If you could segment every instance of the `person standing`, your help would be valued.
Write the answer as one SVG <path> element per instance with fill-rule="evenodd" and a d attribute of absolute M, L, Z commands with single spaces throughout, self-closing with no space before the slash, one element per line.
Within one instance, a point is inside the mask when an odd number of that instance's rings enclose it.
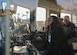
<path fill-rule="evenodd" d="M 65 28 L 66 29 L 67 29 L 66 35 L 67 39 L 67 42 L 70 48 L 69 51 L 70 49 L 71 53 L 72 55 L 74 51 L 73 52 L 72 40 L 73 36 L 74 38 L 75 32 L 75 24 L 73 23 L 69 20 L 69 16 L 64 16 L 64 20 L 63 25 Z"/>
<path fill-rule="evenodd" d="M 65 33 L 63 27 L 63 25 L 61 24 L 56 16 L 50 16 L 48 20 L 47 34 L 47 46 L 46 44 L 47 48 L 46 46 L 48 53 L 47 55 L 71 55 L 70 52 L 69 50 L 68 52 L 68 46 L 66 40 Z"/>

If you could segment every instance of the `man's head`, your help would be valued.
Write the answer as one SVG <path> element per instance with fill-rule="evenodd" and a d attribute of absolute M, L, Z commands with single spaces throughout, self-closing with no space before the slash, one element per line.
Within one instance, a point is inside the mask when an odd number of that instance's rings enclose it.
<path fill-rule="evenodd" d="M 65 24 L 69 23 L 69 16 L 64 16 L 64 22 Z"/>

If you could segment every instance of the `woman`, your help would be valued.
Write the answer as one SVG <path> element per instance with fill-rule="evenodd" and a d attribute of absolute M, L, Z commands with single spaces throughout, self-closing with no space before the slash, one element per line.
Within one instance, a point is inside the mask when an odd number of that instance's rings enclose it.
<path fill-rule="evenodd" d="M 48 20 L 48 26 L 47 30 L 48 28 L 47 33 L 47 46 L 48 54 L 46 55 L 70 55 L 68 51 L 68 45 L 67 44 L 65 35 L 64 30 L 61 24 L 56 16 L 50 16 L 50 18 Z"/>

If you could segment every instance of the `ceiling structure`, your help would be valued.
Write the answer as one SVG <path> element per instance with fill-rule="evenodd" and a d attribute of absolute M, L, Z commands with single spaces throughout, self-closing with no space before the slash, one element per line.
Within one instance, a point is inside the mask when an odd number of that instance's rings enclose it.
<path fill-rule="evenodd" d="M 56 0 L 57 4 L 59 5 L 64 9 L 61 11 L 65 12 L 76 13 L 77 13 L 77 0 Z"/>
<path fill-rule="evenodd" d="M 57 4 L 56 0 L 39 0 L 38 5 L 39 7 L 43 7 L 49 9 L 49 10 L 53 10 L 58 11 L 60 9 L 62 9 L 62 7 Z"/>
<path fill-rule="evenodd" d="M 62 9 L 62 12 L 70 12 L 70 13 L 77 13 L 77 0 L 46 0 L 49 1 L 51 4 L 54 3 L 55 5 L 58 5 L 61 6 L 63 9 Z M 31 9 L 34 9 L 34 7 L 37 7 L 37 5 L 34 4 L 38 4 L 38 0 L 24 0 L 23 2 L 22 0 L 10 0 L 12 4 L 19 5 L 24 7 L 27 7 Z M 6 1 L 6 0 L 0 0 L 0 8 L 1 8 L 1 3 L 2 1 Z M 59 9 L 61 9 L 60 7 L 56 6 L 56 7 L 58 7 Z M 42 1 L 45 1 L 45 0 L 42 0 Z M 30 3 L 32 3 L 30 4 Z M 41 1 L 41 0 L 40 0 Z M 27 2 L 26 2 L 27 1 Z M 25 5 L 26 4 L 26 5 Z M 51 6 L 51 5 L 50 5 Z"/>

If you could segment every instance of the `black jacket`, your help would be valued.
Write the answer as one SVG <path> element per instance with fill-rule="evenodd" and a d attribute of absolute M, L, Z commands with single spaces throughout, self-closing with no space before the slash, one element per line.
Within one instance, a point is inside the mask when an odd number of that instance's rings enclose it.
<path fill-rule="evenodd" d="M 69 55 L 69 50 L 68 50 L 69 49 L 67 44 L 66 37 L 65 37 L 64 29 L 61 27 L 60 26 L 55 26 L 55 28 L 52 27 L 50 30 L 51 30 L 51 37 L 53 37 L 51 38 L 51 44 L 48 43 L 48 41 L 47 41 L 47 50 L 48 50 L 48 55 Z M 49 31 L 49 28 L 48 28 Z M 49 34 L 47 33 L 47 34 Z M 47 36 L 48 36 L 48 35 Z"/>

